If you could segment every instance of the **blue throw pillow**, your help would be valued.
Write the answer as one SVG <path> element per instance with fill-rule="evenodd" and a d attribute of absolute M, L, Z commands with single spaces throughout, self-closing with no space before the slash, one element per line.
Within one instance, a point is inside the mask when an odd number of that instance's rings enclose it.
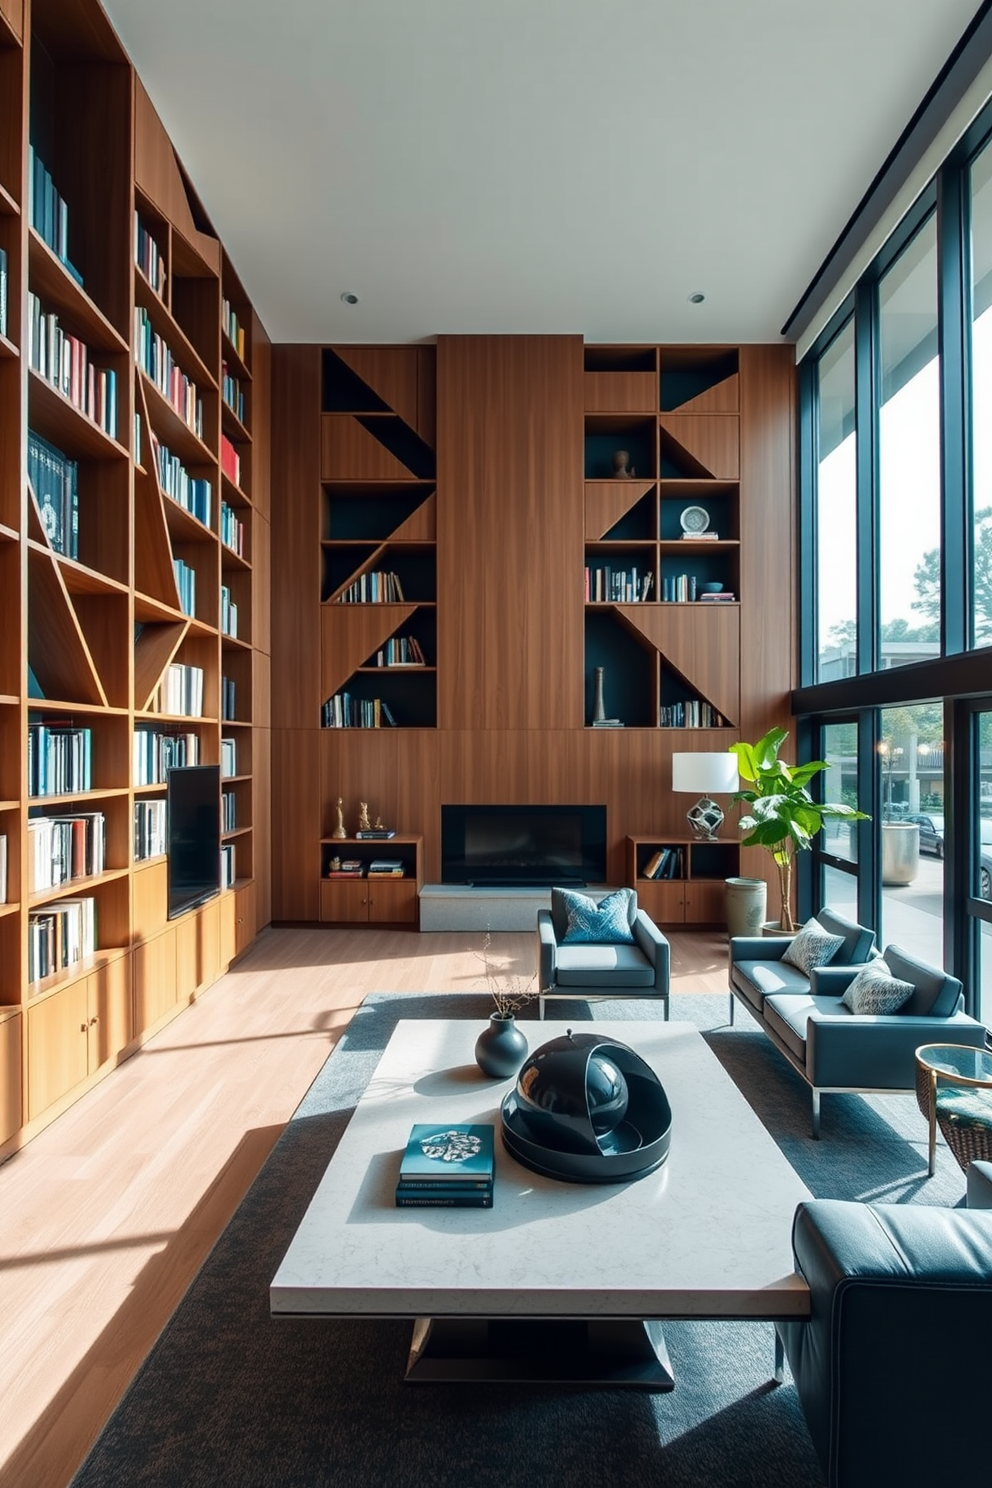
<path fill-rule="evenodd" d="M 629 890 L 619 890 L 604 897 L 598 904 L 588 896 L 572 891 L 560 890 L 568 916 L 568 928 L 562 939 L 562 944 L 632 944 L 634 940 L 629 920 Z"/>

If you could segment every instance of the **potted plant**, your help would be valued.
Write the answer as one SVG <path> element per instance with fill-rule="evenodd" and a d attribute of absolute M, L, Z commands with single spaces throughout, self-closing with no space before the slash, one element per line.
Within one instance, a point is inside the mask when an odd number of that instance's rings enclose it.
<path fill-rule="evenodd" d="M 795 852 L 809 849 L 813 838 L 821 829 L 826 819 L 842 818 L 849 821 L 867 819 L 866 814 L 841 803 L 821 803 L 814 800 L 807 789 L 808 783 L 820 772 L 828 768 L 827 762 L 818 760 L 799 766 L 789 766 L 778 758 L 778 752 L 789 733 L 785 729 L 773 728 L 755 744 L 739 743 L 729 746 L 737 756 L 739 774 L 749 787 L 735 794 L 733 800 L 746 802 L 751 809 L 739 821 L 743 846 L 762 846 L 772 854 L 778 874 L 781 905 L 778 929 L 782 934 L 794 934 L 796 929 L 791 910 L 792 863 Z"/>

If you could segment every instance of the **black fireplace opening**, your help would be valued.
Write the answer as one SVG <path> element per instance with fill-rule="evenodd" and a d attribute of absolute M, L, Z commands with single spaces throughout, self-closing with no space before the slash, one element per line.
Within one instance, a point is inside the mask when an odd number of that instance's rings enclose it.
<path fill-rule="evenodd" d="M 596 884 L 606 881 L 606 805 L 441 805 L 441 851 L 443 883 L 498 887 Z"/>

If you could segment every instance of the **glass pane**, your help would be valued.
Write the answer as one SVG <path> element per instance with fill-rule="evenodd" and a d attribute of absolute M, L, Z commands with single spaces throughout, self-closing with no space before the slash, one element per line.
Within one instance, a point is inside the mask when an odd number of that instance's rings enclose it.
<path fill-rule="evenodd" d="M 939 367 L 937 347 L 937 274 L 935 217 L 931 217 L 879 284 L 880 373 L 881 383 L 879 416 L 880 548 L 880 662 L 883 667 L 903 665 L 939 654 L 940 586 L 941 576 Z"/>
<path fill-rule="evenodd" d="M 979 973 L 978 1005 L 974 1010 L 974 1016 L 986 1024 L 986 1027 L 992 1026 L 992 924 L 981 922 L 979 941 Z"/>
<path fill-rule="evenodd" d="M 854 322 L 852 318 L 818 361 L 818 449 L 816 523 L 818 681 L 827 681 L 856 673 L 856 467 Z"/>
<path fill-rule="evenodd" d="M 972 388 L 973 524 L 974 534 L 971 644 L 978 646 L 992 644 L 992 428 L 988 416 L 992 391 L 992 148 L 987 147 L 971 168 L 972 290 L 973 299 L 972 348 Z"/>
<path fill-rule="evenodd" d="M 977 824 L 978 850 L 977 879 L 972 890 L 976 896 L 992 901 L 992 712 L 981 712 L 976 715 L 978 758 L 978 783 L 977 810 L 979 819 Z"/>
<path fill-rule="evenodd" d="M 944 751 L 942 738 L 943 714 L 941 703 L 934 702 L 880 710 L 879 769 L 880 773 L 882 880 L 882 944 L 894 943 L 935 966 L 943 965 Z"/>
<path fill-rule="evenodd" d="M 822 734 L 822 757 L 830 767 L 822 776 L 822 799 L 847 805 L 857 809 L 857 765 L 858 727 L 856 722 L 826 725 Z M 827 820 L 817 844 L 826 852 L 854 863 L 858 862 L 857 823 Z"/>

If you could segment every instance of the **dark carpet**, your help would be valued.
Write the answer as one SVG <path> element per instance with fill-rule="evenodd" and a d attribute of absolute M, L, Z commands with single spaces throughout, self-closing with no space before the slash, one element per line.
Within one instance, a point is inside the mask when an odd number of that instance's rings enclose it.
<path fill-rule="evenodd" d="M 773 1339 L 771 1324 L 676 1323 L 664 1329 L 677 1382 L 671 1394 L 517 1386 L 409 1386 L 402 1383 L 411 1325 L 385 1320 L 270 1320 L 267 1290 L 307 1204 L 399 1017 L 472 1017 L 484 1023 L 490 1001 L 477 994 L 451 996 L 380 995 L 366 1000 L 315 1081 L 74 1480 L 71 1488 L 436 1488 L 513 1488 L 554 1483 L 576 1488 L 822 1488 L 823 1481 L 791 1382 L 776 1388 L 771 1382 Z M 801 1177 L 815 1195 L 953 1204 L 961 1199 L 964 1181 L 945 1150 L 935 1179 L 926 1181 L 926 1128 L 912 1097 L 824 1097 L 822 1142 L 809 1140 L 809 1092 L 744 1013 L 728 1028 L 726 997 L 672 997 L 672 1017 L 695 1022 Z M 560 1004 L 552 1016 L 579 1020 L 649 1016 L 644 1004 Z"/>

